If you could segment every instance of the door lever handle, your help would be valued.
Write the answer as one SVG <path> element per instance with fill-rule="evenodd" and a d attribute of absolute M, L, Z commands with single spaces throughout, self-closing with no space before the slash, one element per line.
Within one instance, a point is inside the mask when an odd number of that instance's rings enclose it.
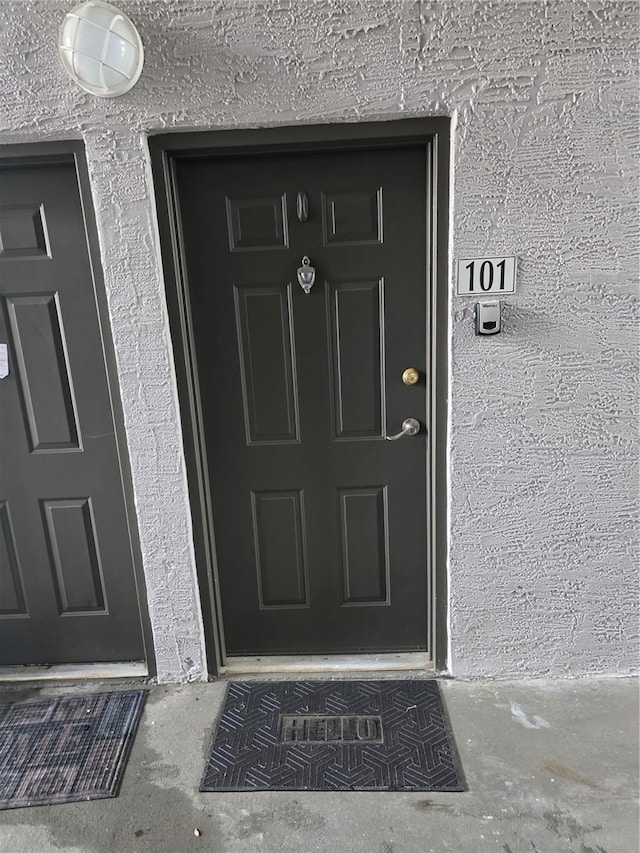
<path fill-rule="evenodd" d="M 408 418 L 403 421 L 401 431 L 395 435 L 389 436 L 390 435 L 385 436 L 385 440 L 394 441 L 406 436 L 415 436 L 420 430 L 420 424 L 418 420 L 414 418 Z"/>

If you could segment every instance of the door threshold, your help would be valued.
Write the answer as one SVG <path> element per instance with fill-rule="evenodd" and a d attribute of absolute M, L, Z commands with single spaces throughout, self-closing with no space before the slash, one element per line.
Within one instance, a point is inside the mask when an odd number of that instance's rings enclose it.
<path fill-rule="evenodd" d="M 104 663 L 53 665 L 42 665 L 10 666 L 0 667 L 0 682 L 50 681 L 127 678 L 144 678 L 148 676 L 147 664 L 143 662 L 125 662 L 123 663 Z"/>
<path fill-rule="evenodd" d="M 401 671 L 414 670 L 434 670 L 434 664 L 429 654 L 421 652 L 410 653 L 364 654 L 281 656 L 273 655 L 228 657 L 225 664 L 221 669 L 221 674 L 228 675 L 282 673 L 311 673 L 332 672 L 336 673 Z"/>

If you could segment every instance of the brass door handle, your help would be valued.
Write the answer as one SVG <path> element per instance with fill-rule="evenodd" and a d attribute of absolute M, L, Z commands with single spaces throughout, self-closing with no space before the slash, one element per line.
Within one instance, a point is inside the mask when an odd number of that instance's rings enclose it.
<path fill-rule="evenodd" d="M 414 418 L 408 418 L 403 421 L 401 431 L 395 435 L 389 436 L 390 435 L 385 436 L 385 440 L 394 441 L 406 436 L 415 436 L 420 430 L 420 424 L 418 420 Z"/>

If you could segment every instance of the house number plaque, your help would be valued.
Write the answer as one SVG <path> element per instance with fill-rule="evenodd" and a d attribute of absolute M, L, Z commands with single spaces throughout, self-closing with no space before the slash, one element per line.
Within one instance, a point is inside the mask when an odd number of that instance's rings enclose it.
<path fill-rule="evenodd" d="M 517 257 L 500 257 L 465 259 L 458 261 L 457 274 L 457 288 L 456 292 L 458 296 L 470 296 L 497 295 L 515 292 Z"/>

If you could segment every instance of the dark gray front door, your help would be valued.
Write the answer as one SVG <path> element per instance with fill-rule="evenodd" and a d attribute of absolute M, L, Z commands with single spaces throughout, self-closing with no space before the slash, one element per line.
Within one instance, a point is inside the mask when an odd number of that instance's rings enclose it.
<path fill-rule="evenodd" d="M 85 229 L 74 164 L 0 167 L 0 344 L 8 344 L 9 374 L 0 380 L 0 664 L 59 663 L 138 660 L 144 656 L 131 546 L 111 401 Z"/>
<path fill-rule="evenodd" d="M 176 168 L 184 248 L 213 513 L 226 649 L 231 654 L 424 650 L 427 646 L 426 411 L 426 172 L 424 147 L 221 157 L 179 161 Z M 316 269 L 316 283 L 307 296 L 295 275 L 305 255 Z M 386 442 L 410 416 L 421 421 L 420 434 Z M 417 368 L 421 380 L 413 386 L 402 383 L 404 369 Z"/>

